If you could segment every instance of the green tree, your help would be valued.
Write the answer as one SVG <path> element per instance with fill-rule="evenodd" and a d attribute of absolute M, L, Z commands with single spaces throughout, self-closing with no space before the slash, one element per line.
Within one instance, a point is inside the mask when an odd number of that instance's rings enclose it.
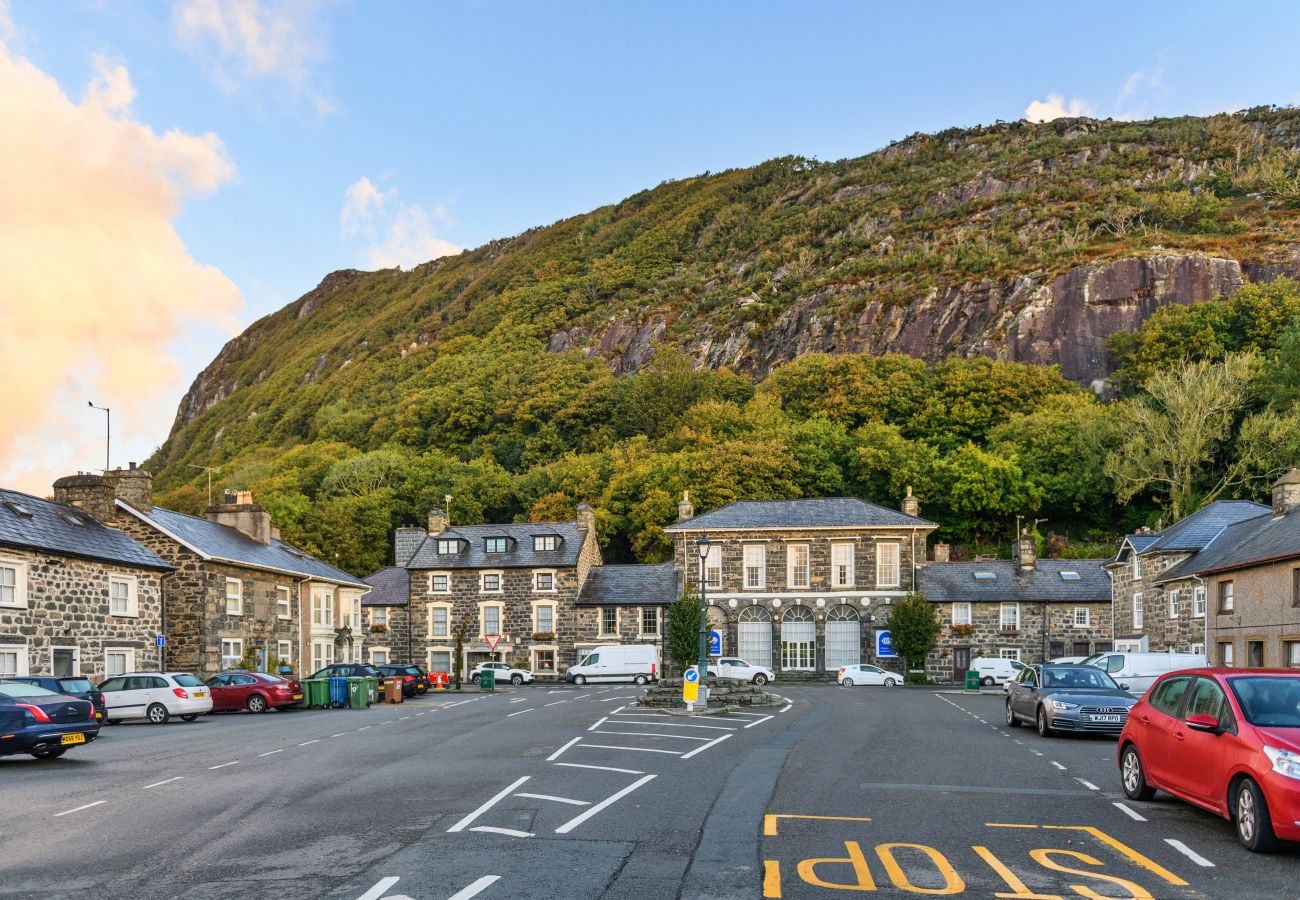
<path fill-rule="evenodd" d="M 924 667 L 926 657 L 934 647 L 941 629 L 941 623 L 933 605 L 918 593 L 912 591 L 893 605 L 888 625 L 894 650 L 904 661 L 908 680 L 912 680 L 911 669 Z"/>
<path fill-rule="evenodd" d="M 681 597 L 668 609 L 667 624 L 667 648 L 674 663 L 681 672 L 699 661 L 699 636 L 701 624 L 701 615 L 699 595 L 694 585 L 688 584 Z"/>
<path fill-rule="evenodd" d="M 945 501 L 951 513 L 949 519 L 953 529 L 959 536 L 978 543 L 1008 527 L 1016 515 L 1029 515 L 1037 511 L 1042 499 L 1042 490 L 1028 478 L 1015 457 L 1006 457 L 980 448 L 973 443 L 967 444 L 943 460 L 943 470 L 949 482 Z"/>

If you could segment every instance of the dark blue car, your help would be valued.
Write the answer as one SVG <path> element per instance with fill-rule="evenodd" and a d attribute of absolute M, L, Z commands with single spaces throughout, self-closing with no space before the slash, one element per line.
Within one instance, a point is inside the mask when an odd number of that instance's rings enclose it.
<path fill-rule="evenodd" d="M 100 728 L 92 703 L 25 683 L 2 681 L 0 685 L 0 755 L 29 754 L 40 759 L 58 759 L 71 748 L 89 743 L 97 738 Z"/>
<path fill-rule="evenodd" d="M 78 699 L 90 701 L 94 705 L 96 719 L 102 722 L 106 709 L 103 694 L 93 686 L 89 680 L 81 676 L 65 677 L 43 676 L 9 676 L 4 680 L 29 684 L 44 688 L 55 693 L 64 694 Z"/>

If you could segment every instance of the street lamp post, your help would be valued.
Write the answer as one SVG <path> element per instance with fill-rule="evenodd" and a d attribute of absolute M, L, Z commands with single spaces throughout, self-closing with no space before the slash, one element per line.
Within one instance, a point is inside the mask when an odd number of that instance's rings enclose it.
<path fill-rule="evenodd" d="M 707 534 L 703 534 L 697 542 L 697 550 L 699 557 L 700 613 L 699 650 L 699 667 L 700 684 L 704 684 L 708 668 L 708 629 L 706 591 L 707 574 L 706 563 L 709 552 L 710 544 Z"/>

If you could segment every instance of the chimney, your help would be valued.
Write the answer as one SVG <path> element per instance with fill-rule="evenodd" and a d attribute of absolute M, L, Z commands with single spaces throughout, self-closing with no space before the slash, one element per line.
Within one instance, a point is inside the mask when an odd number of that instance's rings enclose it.
<path fill-rule="evenodd" d="M 1300 469 L 1293 468 L 1274 483 L 1272 489 L 1272 506 L 1274 516 L 1286 515 L 1300 506 Z"/>
<path fill-rule="evenodd" d="M 115 500 L 122 500 L 138 510 L 147 511 L 152 508 L 152 475 L 130 462 L 129 468 L 107 470 L 103 475 L 81 474 L 60 478 L 54 482 L 54 499 L 58 502 L 78 507 L 102 522 L 110 523 L 116 519 Z"/>
<path fill-rule="evenodd" d="M 1034 537 L 1029 534 L 1027 530 L 1022 530 L 1020 535 L 1013 545 L 1013 558 L 1018 562 L 1021 569 L 1034 569 L 1036 564 L 1036 543 Z"/>
<path fill-rule="evenodd" d="M 449 517 L 441 508 L 433 508 L 428 515 L 428 535 L 438 535 L 449 528 Z"/>
<path fill-rule="evenodd" d="M 251 491 L 242 490 L 237 492 L 225 491 L 223 497 L 224 502 L 207 507 L 204 516 L 211 522 L 233 528 L 261 544 L 268 545 L 271 541 L 273 534 L 269 512 L 262 506 L 253 502 Z"/>
<path fill-rule="evenodd" d="M 416 527 L 400 527 L 395 530 L 394 541 L 394 555 L 395 565 L 401 567 L 406 565 L 414 555 L 421 543 L 425 539 L 426 533 L 423 529 Z"/>
<path fill-rule="evenodd" d="M 903 500 L 901 506 L 901 511 L 905 514 L 909 516 L 915 517 L 919 516 L 919 500 L 913 494 L 912 488 L 909 484 L 907 488 L 907 495 Z"/>
<path fill-rule="evenodd" d="M 578 506 L 576 516 L 578 526 L 594 536 L 596 528 L 594 512 L 588 504 L 584 503 Z"/>
<path fill-rule="evenodd" d="M 933 550 L 933 558 L 935 563 L 946 563 L 950 561 L 951 549 L 950 545 L 943 543 L 935 543 Z"/>
<path fill-rule="evenodd" d="M 694 516 L 694 508 L 689 498 L 689 492 L 684 489 L 682 499 L 678 501 L 678 521 L 680 522 L 688 520 Z"/>

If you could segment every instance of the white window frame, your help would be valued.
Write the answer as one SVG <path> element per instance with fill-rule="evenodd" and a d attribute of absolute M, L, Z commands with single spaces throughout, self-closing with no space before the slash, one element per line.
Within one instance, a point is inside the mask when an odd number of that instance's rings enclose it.
<path fill-rule="evenodd" d="M 1073 626 L 1076 628 L 1091 628 L 1091 609 L 1085 606 L 1076 606 L 1073 610 Z"/>
<path fill-rule="evenodd" d="M 221 637 L 220 642 L 220 667 L 222 671 L 238 668 L 244 657 L 244 638 L 230 637 Z M 238 652 L 233 654 L 227 652 L 228 645 Z M 233 659 L 233 663 L 227 664 L 227 659 Z"/>
<path fill-rule="evenodd" d="M 1132 579 L 1135 581 L 1142 579 L 1142 571 L 1140 558 L 1136 551 L 1133 553 L 1132 566 Z"/>
<path fill-rule="evenodd" d="M 803 543 L 793 543 L 786 546 L 787 561 L 787 590 L 808 590 L 811 586 L 811 548 L 809 544 Z M 802 565 L 797 562 L 798 556 L 802 556 Z"/>
<path fill-rule="evenodd" d="M 1017 661 L 1021 661 L 1021 650 L 1018 648 L 1004 648 L 999 648 L 999 658 L 1004 659 L 1011 659 Z"/>
<path fill-rule="evenodd" d="M 901 557 L 900 544 L 895 541 L 877 541 L 876 546 L 876 588 L 883 588 L 898 587 L 901 583 Z M 892 555 L 892 561 L 887 560 L 886 547 Z"/>
<path fill-rule="evenodd" d="M 553 552 L 559 549 L 560 543 L 560 537 L 557 535 L 533 535 L 533 548 L 534 552 Z M 553 546 L 545 546 L 545 544 L 553 544 Z"/>
<path fill-rule="evenodd" d="M 136 670 L 135 655 L 135 648 L 128 648 L 105 646 L 104 651 L 104 669 L 106 677 L 132 672 Z M 122 656 L 122 672 L 116 672 L 110 671 L 109 660 L 110 656 Z"/>
<path fill-rule="evenodd" d="M 116 617 L 138 618 L 139 614 L 138 591 L 138 578 L 134 576 L 114 574 L 109 575 L 109 615 Z M 112 608 L 113 602 L 113 593 L 114 585 L 123 585 L 126 589 L 126 608 L 124 612 L 114 612 Z"/>
<path fill-rule="evenodd" d="M 451 624 L 453 607 L 451 603 L 429 603 L 428 608 L 428 639 L 447 639 L 451 637 Z M 435 632 L 434 610 L 445 611 L 445 632 Z"/>
<path fill-rule="evenodd" d="M 12 570 L 14 574 L 13 597 L 11 602 L 0 602 L 0 608 L 7 609 L 28 609 L 28 591 L 27 587 L 28 573 L 28 564 L 24 561 L 16 559 L 0 557 L 0 567 Z"/>
<path fill-rule="evenodd" d="M 747 543 L 742 545 L 743 563 L 743 585 L 745 590 L 762 590 L 766 588 L 766 545 L 762 543 Z"/>
<path fill-rule="evenodd" d="M 710 544 L 703 562 L 705 582 L 709 590 L 722 590 L 722 561 L 723 549 L 720 544 Z"/>
<path fill-rule="evenodd" d="M 968 601 L 956 601 L 952 603 L 951 613 L 953 625 L 973 625 L 973 610 L 972 603 Z M 962 613 L 964 609 L 964 616 Z"/>
<path fill-rule="evenodd" d="M 485 640 L 488 634 L 504 634 L 505 606 L 503 602 L 493 601 L 478 604 L 479 638 Z M 487 613 L 488 609 L 495 609 L 497 613 L 497 631 L 487 631 Z"/>
<path fill-rule="evenodd" d="M 479 587 L 480 593 L 486 593 L 499 594 L 504 592 L 504 575 L 502 571 L 496 570 L 480 572 Z M 497 588 L 487 588 L 487 578 L 495 576 L 497 584 Z"/>
<path fill-rule="evenodd" d="M 226 577 L 225 582 L 224 605 L 225 615 L 232 615 L 243 616 L 243 584 L 241 579 Z M 232 598 L 235 602 L 237 607 L 235 611 L 231 611 L 231 604 Z M 236 590 L 234 596 L 231 595 L 231 585 L 236 585 Z"/>
<path fill-rule="evenodd" d="M 856 544 L 852 542 L 838 542 L 830 544 L 831 579 L 831 588 L 842 589 L 853 589 L 856 584 Z M 847 551 L 847 560 L 837 558 L 837 554 L 841 554 Z"/>
<path fill-rule="evenodd" d="M 1193 588 L 1193 618 L 1205 618 L 1207 611 L 1207 589 L 1204 585 L 1200 585 Z"/>
<path fill-rule="evenodd" d="M 1135 631 L 1144 627 L 1144 597 L 1143 592 L 1134 592 L 1132 599 L 1132 626 Z"/>
<path fill-rule="evenodd" d="M 555 593 L 558 591 L 557 582 L 557 574 L 556 570 L 550 569 L 541 569 L 533 571 L 533 590 L 537 593 Z M 550 580 L 550 587 L 545 588 L 540 586 L 541 576 L 549 576 Z"/>
<path fill-rule="evenodd" d="M 333 641 L 316 639 L 311 641 L 310 649 L 311 653 L 311 666 L 310 671 L 313 673 L 334 663 L 334 648 Z"/>
<path fill-rule="evenodd" d="M 643 606 L 638 608 L 638 623 L 639 637 L 646 638 L 657 638 L 662 634 L 663 620 L 660 608 L 656 606 Z M 649 631 L 645 630 L 646 620 L 646 616 L 648 612 L 653 612 L 655 620 L 655 630 Z"/>
<path fill-rule="evenodd" d="M 437 555 L 441 556 L 448 555 L 455 555 L 459 553 L 459 545 L 460 541 L 457 539 L 440 538 L 437 542 Z"/>
<path fill-rule="evenodd" d="M 276 648 L 276 657 L 282 665 L 292 665 L 293 647 L 293 640 L 278 640 Z"/>
<path fill-rule="evenodd" d="M 1168 615 L 1171 620 L 1179 618 L 1178 607 L 1178 590 L 1169 590 L 1167 594 L 1168 604 Z"/>
<path fill-rule="evenodd" d="M 1216 644 L 1216 648 L 1221 661 L 1213 664 L 1225 667 L 1235 667 L 1235 640 L 1229 640 L 1227 641 L 1221 641 Z"/>
<path fill-rule="evenodd" d="M 289 587 L 277 585 L 275 589 L 276 595 L 276 616 L 278 620 L 284 621 L 288 621 L 292 620 L 293 614 L 293 590 Z"/>
<path fill-rule="evenodd" d="M 534 633 L 554 633 L 558 631 L 557 620 L 558 611 L 557 604 L 551 602 L 541 602 L 533 604 L 533 616 L 532 629 Z M 550 627 L 542 627 L 540 620 L 540 612 L 544 609 L 549 610 L 550 618 Z"/>
<path fill-rule="evenodd" d="M 368 661 L 371 665 L 387 665 L 389 662 L 390 648 L 386 646 L 374 646 L 367 649 Z M 375 657 L 378 652 L 384 654 L 384 660 L 376 661 Z"/>
<path fill-rule="evenodd" d="M 370 626 L 381 625 L 387 626 L 389 624 L 388 619 L 388 608 L 384 606 L 372 606 L 370 609 Z"/>
<path fill-rule="evenodd" d="M 351 628 L 354 634 L 360 632 L 362 619 L 361 614 L 361 595 L 353 591 L 340 592 L 340 607 L 342 614 L 342 624 Z"/>
<path fill-rule="evenodd" d="M 601 637 L 618 637 L 619 633 L 620 619 L 618 607 L 612 606 L 600 607 L 599 618 L 597 625 Z M 612 631 L 605 630 L 605 614 L 607 610 L 612 610 L 614 614 L 614 627 Z"/>
<path fill-rule="evenodd" d="M 531 671 L 548 675 L 558 674 L 559 669 L 559 661 L 558 646 L 554 645 L 534 645 L 530 650 L 530 661 Z M 543 670 L 538 663 L 538 657 L 540 653 L 549 653 L 552 659 L 553 667 L 547 670 Z"/>
<path fill-rule="evenodd" d="M 484 552 L 492 554 L 505 553 L 509 551 L 510 541 L 508 537 L 501 536 L 484 537 Z M 500 545 L 500 549 L 490 549 L 491 547 Z"/>
<path fill-rule="evenodd" d="M 17 677 L 27 676 L 30 672 L 30 652 L 27 644 L 14 644 L 0 644 L 0 653 L 13 653 L 15 657 L 15 671 L 11 674 Z"/>
<path fill-rule="evenodd" d="M 441 594 L 447 594 L 451 592 L 452 574 L 450 571 L 435 571 L 429 573 L 428 585 L 430 593 Z M 445 578 L 445 586 L 440 589 L 437 585 L 435 580 L 439 578 Z"/>
<path fill-rule="evenodd" d="M 1021 622 L 1019 602 L 1003 602 L 1000 604 L 999 619 L 999 630 L 1004 631 L 1019 631 Z M 1009 611 L 1013 612 L 1012 621 L 1009 628 L 1007 612 Z"/>

